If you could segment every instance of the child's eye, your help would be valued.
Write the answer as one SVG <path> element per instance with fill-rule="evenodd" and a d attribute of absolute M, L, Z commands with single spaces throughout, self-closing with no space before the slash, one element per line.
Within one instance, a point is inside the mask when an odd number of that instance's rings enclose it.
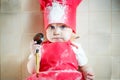
<path fill-rule="evenodd" d="M 55 26 L 50 26 L 51 29 L 55 29 Z"/>
<path fill-rule="evenodd" d="M 62 29 L 67 28 L 65 27 L 67 26 L 63 25 L 59 27 Z"/>

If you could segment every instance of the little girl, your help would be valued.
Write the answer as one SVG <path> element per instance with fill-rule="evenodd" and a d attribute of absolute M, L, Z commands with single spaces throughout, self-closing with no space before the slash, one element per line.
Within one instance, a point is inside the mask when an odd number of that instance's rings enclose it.
<path fill-rule="evenodd" d="M 74 32 L 75 34 L 76 32 L 76 26 L 75 28 L 76 16 L 75 18 L 76 8 L 78 4 L 79 4 L 81 0 L 62 0 L 58 1 L 56 0 L 52 1 L 48 0 L 40 0 L 40 2 L 41 6 L 44 11 L 44 20 L 46 33 L 47 41 L 44 42 L 40 45 L 34 44 L 34 41 L 33 44 L 31 52 L 27 66 L 28 70 L 28 72 L 32 74 L 27 80 L 92 80 L 94 79 L 94 75 L 90 68 L 87 65 L 87 59 L 83 50 L 80 45 L 80 44 L 73 42 L 71 42 L 71 38 Z M 35 57 L 35 53 L 36 49 L 39 49 L 40 59 L 40 65 L 38 77 L 36 77 L 36 66 L 35 61 L 36 61 Z"/>

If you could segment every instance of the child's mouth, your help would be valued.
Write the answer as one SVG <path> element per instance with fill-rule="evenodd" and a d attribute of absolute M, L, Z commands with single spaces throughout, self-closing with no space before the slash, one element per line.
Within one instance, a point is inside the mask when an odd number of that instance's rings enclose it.
<path fill-rule="evenodd" d="M 58 38 L 60 37 L 56 38 L 51 38 L 55 41 L 63 41 L 63 38 Z"/>

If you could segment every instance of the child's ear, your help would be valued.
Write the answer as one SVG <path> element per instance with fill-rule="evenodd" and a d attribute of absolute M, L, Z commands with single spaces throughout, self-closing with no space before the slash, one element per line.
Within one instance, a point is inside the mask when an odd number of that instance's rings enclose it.
<path fill-rule="evenodd" d="M 81 37 L 77 34 L 73 33 L 72 34 L 71 39 L 69 40 L 74 41 L 77 39 Z"/>

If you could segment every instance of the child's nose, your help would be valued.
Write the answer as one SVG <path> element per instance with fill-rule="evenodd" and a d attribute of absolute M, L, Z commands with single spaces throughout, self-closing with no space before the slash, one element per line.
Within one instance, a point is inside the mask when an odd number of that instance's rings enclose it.
<path fill-rule="evenodd" d="M 60 35 L 61 30 L 57 27 L 54 29 L 54 35 Z"/>

